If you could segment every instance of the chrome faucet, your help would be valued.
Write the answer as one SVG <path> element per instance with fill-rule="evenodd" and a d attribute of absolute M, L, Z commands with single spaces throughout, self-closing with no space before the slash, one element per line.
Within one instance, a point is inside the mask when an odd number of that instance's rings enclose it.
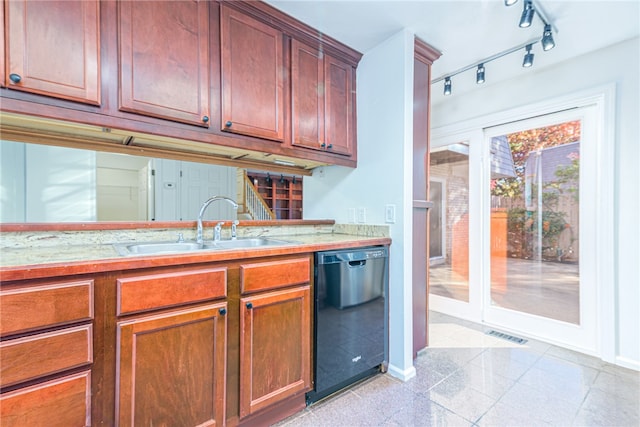
<path fill-rule="evenodd" d="M 227 197 L 223 196 L 214 196 L 205 201 L 201 207 L 198 215 L 197 224 L 196 243 L 201 245 L 203 242 L 203 222 L 202 218 L 207 207 L 213 202 L 219 200 L 223 200 L 229 203 L 233 206 L 234 210 L 238 210 L 238 204 L 233 200 Z"/>

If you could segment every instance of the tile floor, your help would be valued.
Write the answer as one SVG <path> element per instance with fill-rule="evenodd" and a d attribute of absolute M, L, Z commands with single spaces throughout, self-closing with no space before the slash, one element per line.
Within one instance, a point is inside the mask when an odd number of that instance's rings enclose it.
<path fill-rule="evenodd" d="M 279 427 L 312 426 L 582 426 L 640 427 L 640 372 L 604 363 L 598 359 L 533 340 L 521 345 L 485 334 L 487 327 L 433 312 L 430 318 L 430 346 L 415 361 L 417 376 L 404 383 L 386 374 L 379 374 L 307 408 L 301 412 L 279 423 Z"/>

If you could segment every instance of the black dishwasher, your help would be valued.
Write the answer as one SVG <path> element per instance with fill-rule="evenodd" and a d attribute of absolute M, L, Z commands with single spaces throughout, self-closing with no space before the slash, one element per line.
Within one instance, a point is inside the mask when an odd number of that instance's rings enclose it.
<path fill-rule="evenodd" d="M 306 394 L 307 405 L 315 402 L 361 379 L 381 371 L 385 365 L 387 350 L 387 311 L 386 296 L 388 284 L 388 248 L 384 246 L 371 247 L 321 252 L 315 253 L 314 324 L 314 389 Z"/>

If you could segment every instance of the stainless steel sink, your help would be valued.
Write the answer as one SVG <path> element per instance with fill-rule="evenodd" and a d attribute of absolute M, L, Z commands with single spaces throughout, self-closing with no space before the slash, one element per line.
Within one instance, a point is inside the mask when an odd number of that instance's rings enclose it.
<path fill-rule="evenodd" d="M 233 240 L 229 240 L 211 241 L 205 242 L 204 248 L 221 249 L 230 249 L 251 248 L 255 248 L 269 246 L 280 246 L 293 244 L 297 242 L 259 237 L 254 238 L 240 238 Z"/>
<path fill-rule="evenodd" d="M 194 241 L 176 242 L 153 242 L 131 243 L 121 243 L 113 245 L 120 256 L 128 256 L 162 254 L 192 252 L 218 250 L 226 250 L 246 248 L 256 248 L 294 244 L 297 242 L 267 238 L 258 237 L 256 238 L 239 238 L 235 240 L 205 241 L 203 245 L 200 245 Z"/>
<path fill-rule="evenodd" d="M 141 255 L 167 253 L 177 253 L 193 251 L 197 251 L 202 249 L 197 243 L 188 241 L 186 242 L 158 242 L 136 243 L 131 243 L 113 244 L 118 253 L 123 256 Z"/>

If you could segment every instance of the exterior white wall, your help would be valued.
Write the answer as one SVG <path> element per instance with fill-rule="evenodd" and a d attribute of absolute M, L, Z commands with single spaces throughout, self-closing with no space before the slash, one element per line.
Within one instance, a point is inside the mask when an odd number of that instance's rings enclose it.
<path fill-rule="evenodd" d="M 402 31 L 364 54 L 358 68 L 357 80 L 358 148 L 358 169 L 331 166 L 314 170 L 313 176 L 304 178 L 304 203 L 303 210 L 305 219 L 334 219 L 340 223 L 350 222 L 349 208 L 366 208 L 366 224 L 384 224 L 385 204 L 396 205 L 396 223 L 389 224 L 391 233 L 389 296 L 390 311 L 389 342 L 390 356 L 389 373 L 402 379 L 407 379 L 415 375 L 412 352 L 412 229 L 413 76 L 414 35 L 408 31 Z"/>
<path fill-rule="evenodd" d="M 507 111 L 518 107 L 572 94 L 615 83 L 614 190 L 614 283 L 601 286 L 615 286 L 616 327 L 615 352 L 617 363 L 640 370 L 640 244 L 640 228 L 638 222 L 640 207 L 640 129 L 638 118 L 640 114 L 639 100 L 640 90 L 640 39 L 635 38 L 601 50 L 585 55 L 555 66 L 539 70 L 526 70 L 515 79 L 490 85 L 466 94 L 453 95 L 432 106 L 432 128 L 455 126 L 489 114 Z"/>

